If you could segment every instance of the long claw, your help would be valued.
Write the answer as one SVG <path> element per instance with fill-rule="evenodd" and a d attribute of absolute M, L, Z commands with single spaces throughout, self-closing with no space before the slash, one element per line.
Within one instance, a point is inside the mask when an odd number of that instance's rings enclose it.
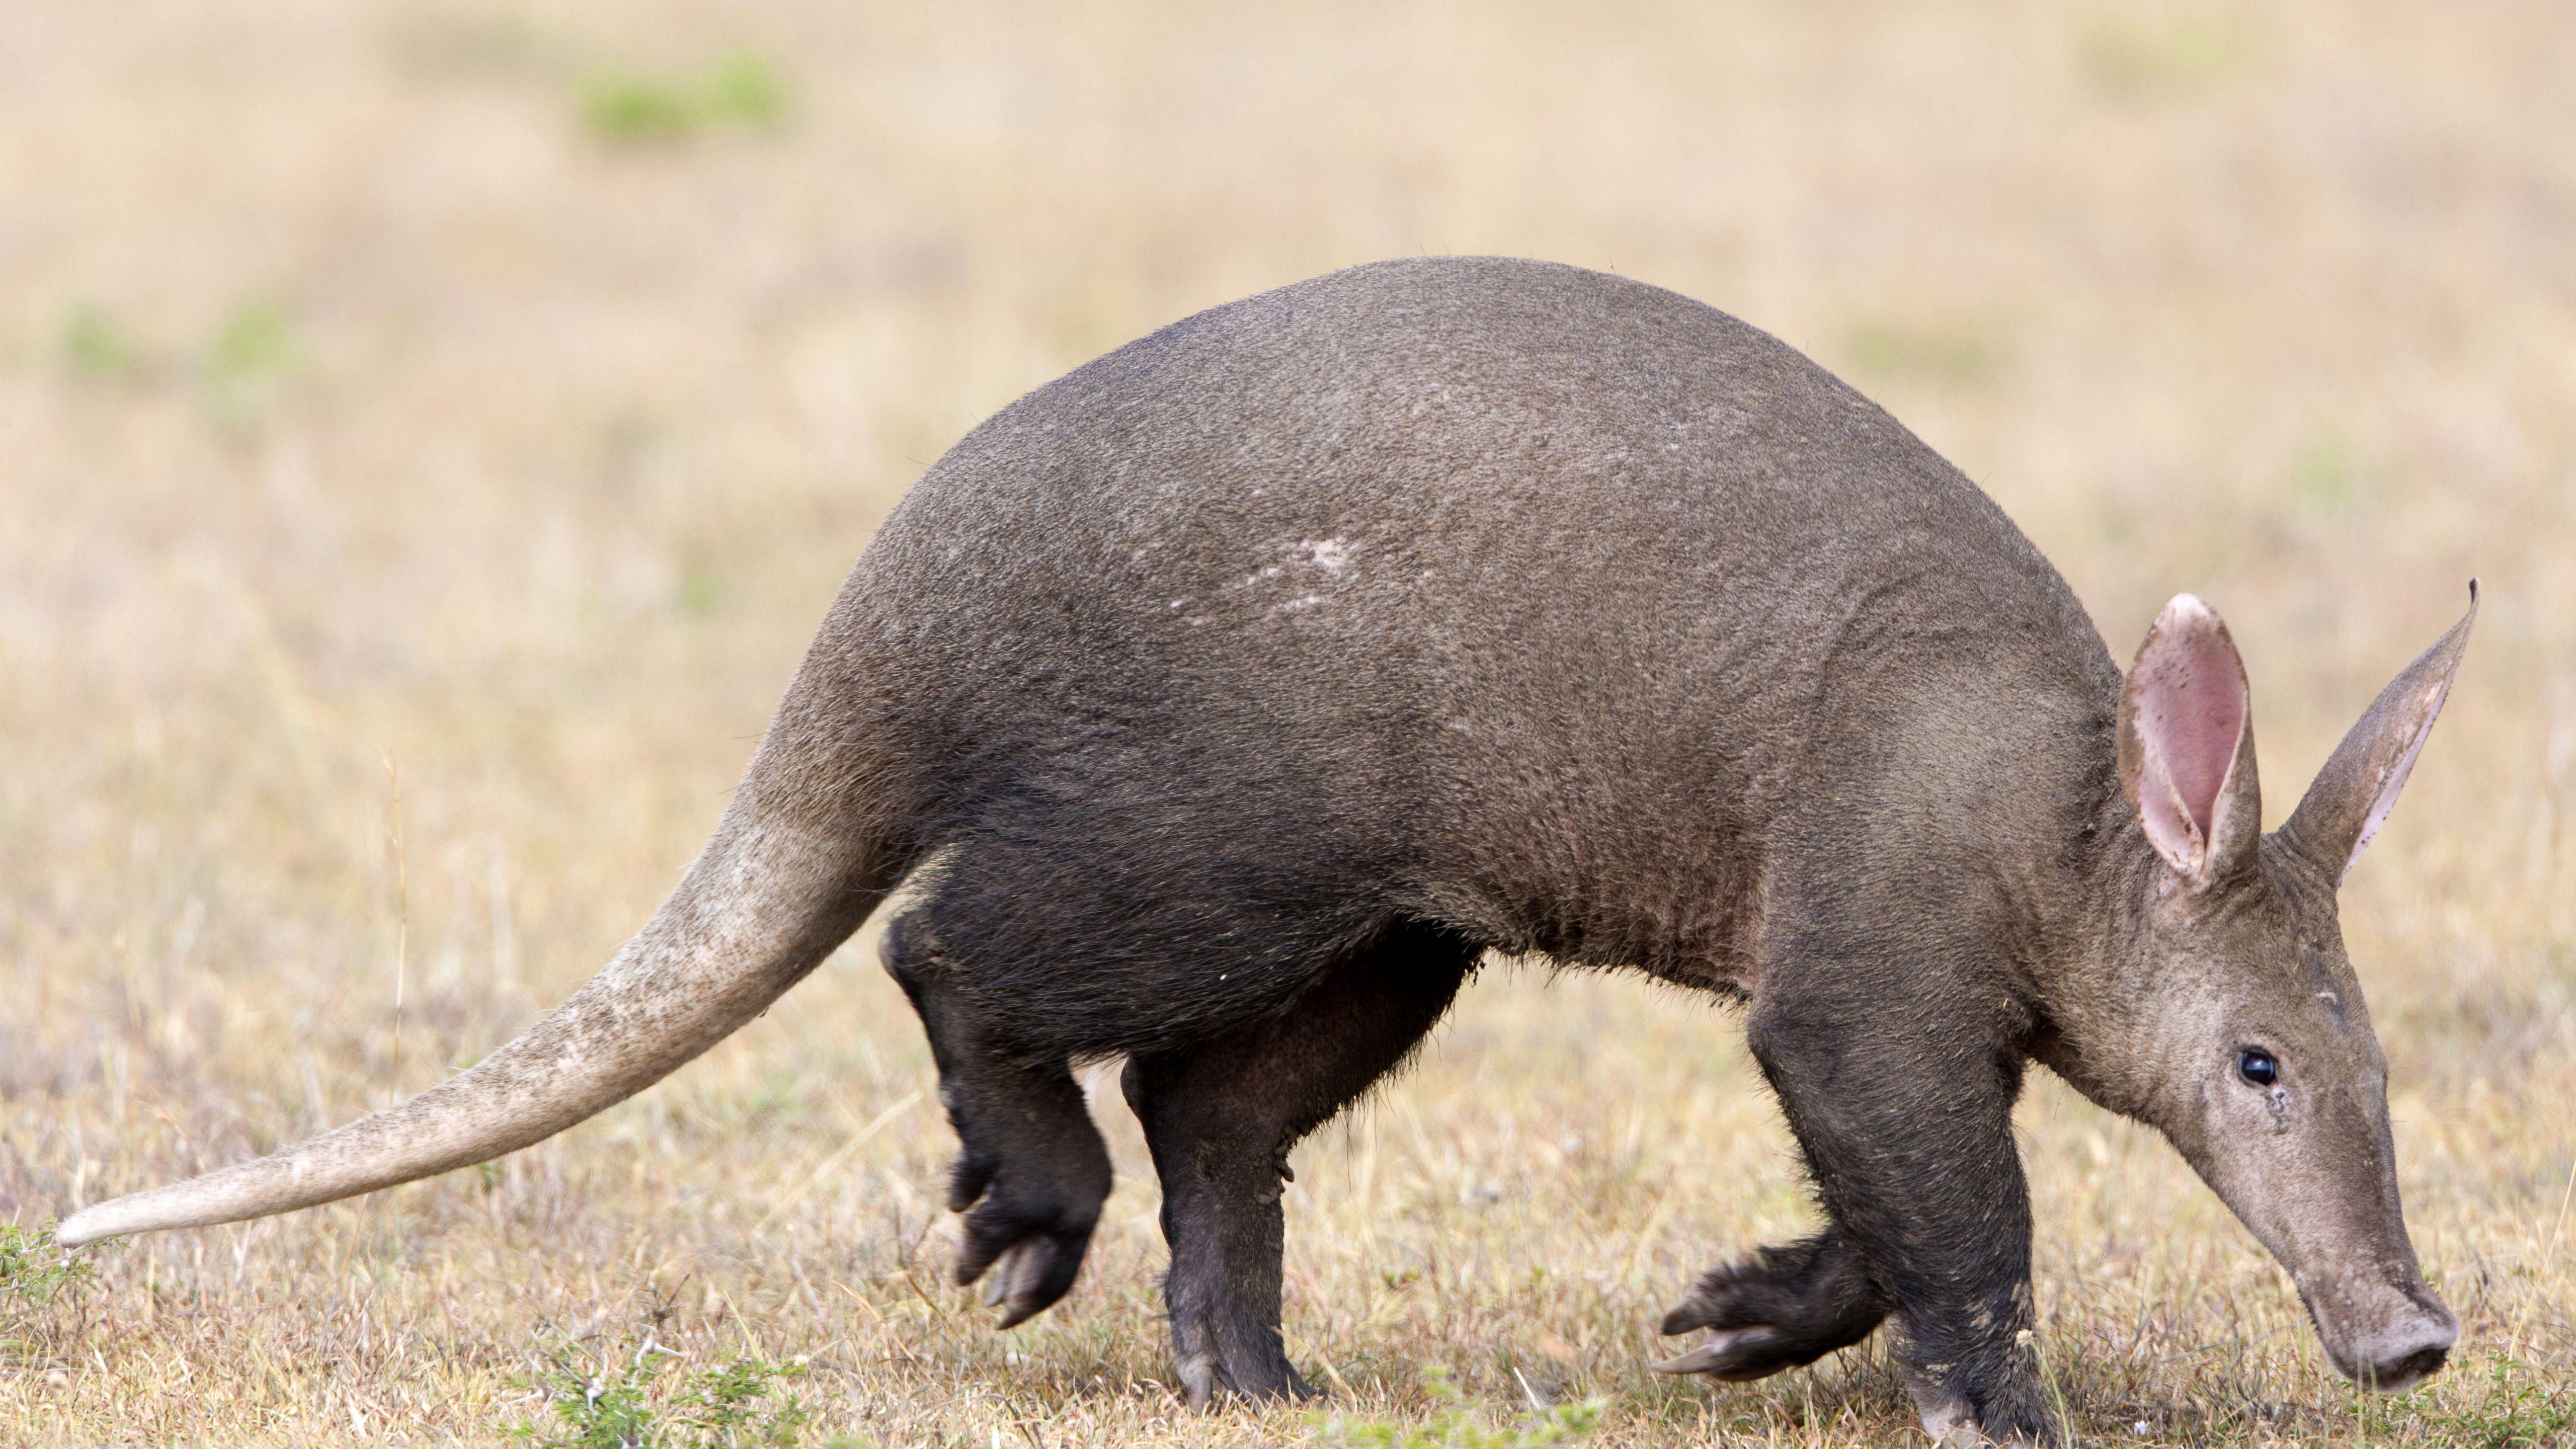
<path fill-rule="evenodd" d="M 1185 1387 L 1189 1404 L 1193 1410 L 1206 1410 L 1213 1401 L 1216 1377 L 1213 1356 L 1198 1355 L 1179 1365 L 1179 1375 Z"/>
<path fill-rule="evenodd" d="M 985 1270 L 982 1303 L 985 1308 L 997 1308 L 1004 1302 L 1013 1267 L 1029 1245 L 1024 1241 L 1008 1248 Z"/>
<path fill-rule="evenodd" d="M 1651 1362 L 1647 1365 L 1652 1372 L 1679 1375 L 1702 1373 L 1716 1365 L 1722 1355 L 1715 1349 L 1705 1345 L 1675 1357 Z"/>
<path fill-rule="evenodd" d="M 1778 1335 L 1768 1328 L 1749 1328 L 1716 1332 L 1704 1343 L 1676 1357 L 1651 1363 L 1652 1371 L 1671 1374 L 1712 1374 L 1726 1379 L 1767 1376 L 1768 1368 L 1748 1375 L 1744 1372 L 1749 1354 Z"/>
<path fill-rule="evenodd" d="M 1037 1314 L 1061 1297 L 1062 1289 L 1049 1293 L 1047 1281 L 1057 1261 L 1058 1251 L 1052 1241 L 1034 1237 L 1012 1247 L 995 1267 L 990 1300 L 1005 1307 L 997 1328 L 1009 1329 Z"/>

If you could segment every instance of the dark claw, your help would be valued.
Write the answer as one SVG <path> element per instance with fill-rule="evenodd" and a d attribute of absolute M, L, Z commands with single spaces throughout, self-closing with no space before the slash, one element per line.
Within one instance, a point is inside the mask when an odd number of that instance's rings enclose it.
<path fill-rule="evenodd" d="M 961 1152 L 952 1165 L 951 1176 L 947 1197 L 947 1209 L 954 1213 L 965 1213 L 983 1197 L 997 1175 L 999 1163 L 988 1155 L 971 1150 Z"/>

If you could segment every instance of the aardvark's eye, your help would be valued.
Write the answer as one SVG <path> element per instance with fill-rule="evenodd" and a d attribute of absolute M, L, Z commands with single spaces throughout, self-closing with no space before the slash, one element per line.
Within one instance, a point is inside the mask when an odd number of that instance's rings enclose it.
<path fill-rule="evenodd" d="M 2259 1087 L 2270 1087 L 2278 1078 L 2277 1062 L 2270 1054 L 2254 1048 L 2241 1051 L 2238 1064 L 2239 1075 L 2250 1084 Z"/>

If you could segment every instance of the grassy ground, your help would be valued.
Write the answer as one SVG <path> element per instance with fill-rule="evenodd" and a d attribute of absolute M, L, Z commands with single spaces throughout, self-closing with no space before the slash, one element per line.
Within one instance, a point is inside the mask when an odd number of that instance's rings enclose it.
<path fill-rule="evenodd" d="M 2059 563 L 2124 656 L 2164 596 L 2188 587 L 2224 609 L 2249 656 L 2276 819 L 2377 685 L 2456 617 L 2471 573 L 2491 591 L 2466 672 L 2401 811 L 2346 893 L 2347 928 L 2391 1057 L 2402 1180 L 2420 1253 L 2465 1324 L 2453 1371 L 2404 1399 L 2362 1404 L 2330 1375 L 2282 1276 L 2161 1142 L 2038 1082 L 2025 1109 L 2049 1368 L 2087 1442 L 2532 1444 L 2576 1412 L 2576 1061 L 2576 33 L 2562 4 L 1595 6 L 993 6 L 147 2 L 0 6 L 0 1178 L 0 1217 L 32 1229 L 76 1205 L 295 1139 L 438 1080 L 557 1000 L 641 922 L 708 828 L 841 572 L 911 477 L 975 419 L 1075 362 L 1192 309 L 1351 261 L 1432 250 L 1538 254 L 1669 284 L 1767 326 L 1859 382 L 1984 483 Z M 289 1218 L 113 1245 L 50 1301 L 0 1253 L 0 1443 L 485 1444 L 534 1419 L 549 1358 L 685 1354 L 646 1399 L 739 1356 L 795 1365 L 813 1443 L 1246 1446 L 1349 1433 L 1290 1413 L 1189 1415 L 1164 1391 L 1153 1187 L 1124 1108 L 1102 1102 L 1123 1177 L 1082 1285 L 1057 1311 L 1004 1337 L 944 1277 L 954 1228 L 935 1202 L 949 1144 L 919 1032 L 862 941 L 704 1063 L 594 1123 L 486 1169 Z M 1600 1399 L 1602 1444 L 1885 1444 L 1912 1421 L 1880 1349 L 1744 1388 L 1653 1378 L 1651 1324 L 1701 1266 L 1807 1223 L 1782 1129 L 1724 1012 L 1667 991 L 1494 970 L 1405 1083 L 1304 1149 L 1289 1200 L 1292 1352 L 1362 1420 L 1436 1423 L 1440 1374 L 1493 1426 L 1542 1401 Z"/>

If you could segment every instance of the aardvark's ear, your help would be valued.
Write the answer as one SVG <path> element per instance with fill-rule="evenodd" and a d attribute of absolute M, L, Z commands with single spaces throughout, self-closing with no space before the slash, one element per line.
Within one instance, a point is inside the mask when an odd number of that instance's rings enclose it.
<path fill-rule="evenodd" d="M 2445 701 L 2476 617 L 2479 586 L 2471 581 L 2469 611 L 2450 631 L 2391 682 L 2338 746 L 2280 832 L 2286 842 L 2340 882 L 2384 823 Z"/>
<path fill-rule="evenodd" d="M 2157 853 L 2194 888 L 2206 888 L 2253 864 L 2259 840 L 2261 816 L 2247 681 L 2240 658 L 2219 615 L 2197 597 L 2183 593 L 2166 604 L 2147 636 L 2123 691 L 2117 724 L 2121 784 Z"/>

